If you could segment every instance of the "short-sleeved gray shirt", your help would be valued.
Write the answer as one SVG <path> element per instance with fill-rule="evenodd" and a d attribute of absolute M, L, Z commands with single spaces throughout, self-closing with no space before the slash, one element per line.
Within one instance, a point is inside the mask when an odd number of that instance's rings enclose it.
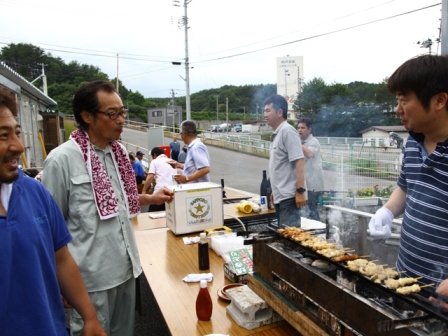
<path fill-rule="evenodd" d="M 88 292 L 92 292 L 105 290 L 116 287 L 133 277 L 138 277 L 142 271 L 133 228 L 133 221 L 128 216 L 125 202 L 117 170 L 113 161 L 111 148 L 109 144 L 103 151 L 95 146 L 95 151 L 107 171 L 117 198 L 119 211 L 118 216 L 101 221 L 97 211 L 90 177 L 81 153 L 72 139 L 51 151 L 44 163 L 45 173 L 43 179 L 43 183 L 53 196 L 66 220 L 69 230 L 73 237 L 72 242 L 68 244 L 68 248 L 79 267 Z"/>
<path fill-rule="evenodd" d="M 274 198 L 274 204 L 278 204 L 281 201 L 295 197 L 296 191 L 296 183 L 297 179 L 295 166 L 298 159 L 304 158 L 302 149 L 300 136 L 294 127 L 293 127 L 285 121 L 272 133 L 270 148 L 269 173 L 271 186 Z"/>
<path fill-rule="evenodd" d="M 305 174 L 307 190 L 310 191 L 321 191 L 325 190 L 324 187 L 323 175 L 321 154 L 321 150 L 319 141 L 311 134 L 302 142 L 302 145 L 313 151 L 314 155 L 312 158 L 305 158 Z"/>

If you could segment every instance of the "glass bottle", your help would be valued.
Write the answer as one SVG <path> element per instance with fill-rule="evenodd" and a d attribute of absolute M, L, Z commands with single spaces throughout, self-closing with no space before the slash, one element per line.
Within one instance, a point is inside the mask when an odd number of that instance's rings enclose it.
<path fill-rule="evenodd" d="M 266 170 L 263 170 L 263 174 L 262 181 L 260 187 L 260 197 L 266 197 L 266 202 L 269 209 L 269 196 L 268 191 L 270 188 L 267 177 L 266 172 Z"/>
<path fill-rule="evenodd" d="M 199 270 L 208 270 L 209 268 L 209 246 L 205 232 L 201 232 L 203 233 L 200 233 L 200 240 L 198 244 L 198 260 Z"/>

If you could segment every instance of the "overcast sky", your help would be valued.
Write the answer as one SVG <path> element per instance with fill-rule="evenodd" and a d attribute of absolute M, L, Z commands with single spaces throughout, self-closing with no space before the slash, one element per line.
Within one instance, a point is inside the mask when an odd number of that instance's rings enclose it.
<path fill-rule="evenodd" d="M 378 84 L 402 63 L 413 56 L 429 52 L 416 43 L 430 38 L 434 40 L 439 37 L 441 13 L 441 0 L 372 0 L 368 1 L 350 0 L 225 0 L 193 0 L 188 4 L 190 79 L 190 93 L 225 85 L 274 84 L 276 80 L 276 58 L 288 55 L 304 57 L 304 81 L 307 82 L 315 77 L 322 77 L 327 83 L 361 81 Z M 13 43 L 31 43 L 69 62 L 73 60 L 97 66 L 113 79 L 117 74 L 117 54 L 119 54 L 119 77 L 127 88 L 141 93 L 146 97 L 168 97 L 172 88 L 178 97 L 185 95 L 185 66 L 172 66 L 171 61 L 185 62 L 185 38 L 183 26 L 178 27 L 178 22 L 184 15 L 184 0 L 180 0 L 182 7 L 175 7 L 173 0 L 129 0 L 120 2 L 99 0 L 58 1 L 54 0 L 0 0 L 0 47 Z M 441 51 L 436 42 L 432 47 L 432 53 Z"/>

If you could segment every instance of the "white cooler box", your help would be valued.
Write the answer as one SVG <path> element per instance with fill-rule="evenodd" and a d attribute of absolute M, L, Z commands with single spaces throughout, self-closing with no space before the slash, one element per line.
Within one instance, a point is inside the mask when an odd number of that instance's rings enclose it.
<path fill-rule="evenodd" d="M 222 189 L 221 185 L 209 182 L 202 182 L 200 183 L 194 183 L 169 186 L 167 188 L 173 190 L 175 195 L 173 202 L 170 204 L 166 204 L 166 222 L 169 229 L 176 235 L 202 231 L 206 229 L 223 225 L 223 210 Z"/>

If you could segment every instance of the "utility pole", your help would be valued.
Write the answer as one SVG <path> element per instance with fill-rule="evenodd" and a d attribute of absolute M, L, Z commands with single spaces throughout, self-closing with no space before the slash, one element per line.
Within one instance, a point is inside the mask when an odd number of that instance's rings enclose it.
<path fill-rule="evenodd" d="M 173 118 L 171 119 L 172 121 L 171 125 L 173 126 L 173 134 L 174 132 L 174 118 L 176 114 L 174 111 L 174 89 L 171 89 L 171 106 L 173 109 Z M 179 126 L 180 128 L 180 123 Z"/>
<path fill-rule="evenodd" d="M 228 134 L 228 130 L 229 126 L 228 121 L 228 98 L 226 98 L 226 124 L 227 136 Z"/>
<path fill-rule="evenodd" d="M 180 25 L 184 25 L 185 43 L 185 66 L 186 78 L 184 79 L 186 83 L 186 119 L 191 120 L 190 92 L 189 68 L 190 68 L 189 60 L 188 47 L 188 22 L 187 9 L 188 5 L 193 0 L 185 0 L 183 5 L 184 9 L 184 15 L 178 22 L 180 29 Z M 173 0 L 173 5 L 180 8 L 180 0 Z M 177 62 L 173 62 L 173 65 L 178 65 Z"/>
<path fill-rule="evenodd" d="M 257 102 L 256 107 L 256 120 L 258 120 L 258 110 L 259 106 Z"/>
<path fill-rule="evenodd" d="M 186 114 L 187 120 L 191 120 L 191 115 L 190 96 L 190 92 L 189 71 L 189 64 L 188 43 L 188 24 L 187 7 L 191 0 L 187 1 L 188 0 L 184 0 L 184 9 L 185 17 L 184 15 L 185 22 L 184 20 L 185 34 L 185 60 L 186 82 Z"/>
<path fill-rule="evenodd" d="M 219 125 L 219 106 L 218 101 L 219 95 L 216 95 L 216 125 Z"/>
<path fill-rule="evenodd" d="M 117 69 L 116 84 L 116 88 L 118 94 L 119 92 L 119 55 L 117 52 Z"/>
<path fill-rule="evenodd" d="M 243 123 L 245 120 L 245 105 L 243 108 L 244 113 L 243 111 Z"/>
<path fill-rule="evenodd" d="M 446 34 L 448 31 L 448 0 L 442 0 L 442 10 L 441 31 L 441 35 L 440 33 L 441 39 L 441 54 L 444 55 L 448 54 L 448 34 Z"/>
<path fill-rule="evenodd" d="M 31 83 L 33 83 L 40 78 L 42 78 L 43 84 L 43 91 L 45 95 L 48 95 L 47 81 L 45 73 L 45 68 L 44 70 L 45 64 L 43 63 L 39 63 L 37 64 L 42 66 L 42 74 L 32 81 Z"/>

